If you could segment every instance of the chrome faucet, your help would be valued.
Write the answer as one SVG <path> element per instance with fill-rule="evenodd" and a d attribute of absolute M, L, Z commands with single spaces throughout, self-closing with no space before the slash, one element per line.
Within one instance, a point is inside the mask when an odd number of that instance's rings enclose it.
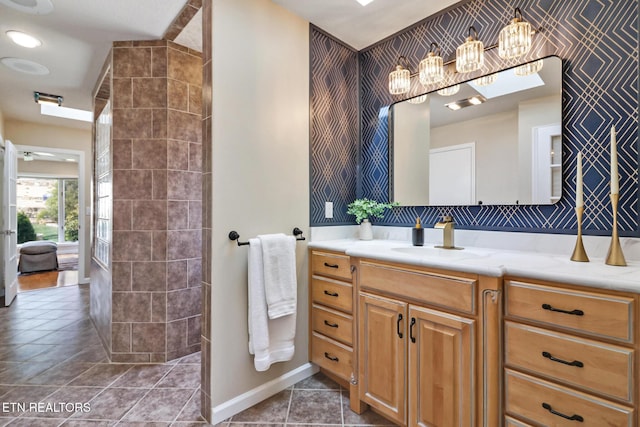
<path fill-rule="evenodd" d="M 443 229 L 443 242 L 442 246 L 435 246 L 439 248 L 450 249 L 456 249 L 454 242 L 454 222 L 452 216 L 443 216 L 442 221 L 435 224 L 434 229 Z"/>

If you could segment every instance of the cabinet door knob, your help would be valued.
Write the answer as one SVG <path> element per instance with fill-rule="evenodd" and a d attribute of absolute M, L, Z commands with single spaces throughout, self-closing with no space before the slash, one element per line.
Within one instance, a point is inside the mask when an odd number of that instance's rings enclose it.
<path fill-rule="evenodd" d="M 542 402 L 542 407 L 554 415 L 561 417 L 565 419 L 573 421 L 584 422 L 584 418 L 581 416 L 576 414 L 569 416 L 560 412 L 556 411 L 547 403 Z"/>
<path fill-rule="evenodd" d="M 338 328 L 339 326 L 338 324 L 329 322 L 330 321 L 324 320 L 324 324 L 329 327 L 334 328 Z"/>
<path fill-rule="evenodd" d="M 577 309 L 570 311 L 555 308 L 549 304 L 542 304 L 543 309 L 555 312 L 567 314 L 572 315 L 583 316 L 584 314 L 585 313 L 581 310 Z"/>
<path fill-rule="evenodd" d="M 338 293 L 332 292 L 325 290 L 324 289 L 324 294 L 332 297 L 338 297 L 339 295 Z"/>
<path fill-rule="evenodd" d="M 325 352 L 324 355 L 324 357 L 332 361 L 337 362 L 339 361 L 339 358 L 334 356 L 332 356 L 327 352 Z"/>
<path fill-rule="evenodd" d="M 401 331 L 400 330 L 400 324 L 403 319 L 403 315 L 402 314 L 398 314 L 397 325 L 397 334 L 399 338 L 403 338 L 403 335 Z"/>
<path fill-rule="evenodd" d="M 567 365 L 581 368 L 585 366 L 584 365 L 581 361 L 575 360 L 570 362 L 555 357 L 550 354 L 549 352 L 543 351 L 542 356 L 549 359 L 549 360 Z"/>
<path fill-rule="evenodd" d="M 412 317 L 411 319 L 410 326 L 410 338 L 412 343 L 416 343 L 416 339 L 414 335 L 413 334 L 413 329 L 416 323 L 416 319 Z"/>

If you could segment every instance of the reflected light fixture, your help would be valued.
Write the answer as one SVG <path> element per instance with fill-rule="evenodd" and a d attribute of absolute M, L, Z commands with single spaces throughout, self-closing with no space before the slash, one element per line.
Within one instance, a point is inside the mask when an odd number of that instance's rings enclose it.
<path fill-rule="evenodd" d="M 38 47 L 42 44 L 40 40 L 30 35 L 20 31 L 12 30 L 8 30 L 10 31 L 6 31 L 7 36 L 16 44 L 23 47 L 29 48 L 33 48 Z"/>
<path fill-rule="evenodd" d="M 496 82 L 498 76 L 496 72 L 493 74 L 487 75 L 476 79 L 472 81 L 472 83 L 478 86 L 488 86 Z"/>
<path fill-rule="evenodd" d="M 23 152 L 23 161 L 27 162 L 28 161 L 33 161 L 33 154 L 30 152 Z"/>
<path fill-rule="evenodd" d="M 458 93 L 460 89 L 460 85 L 456 83 L 456 85 L 451 86 L 438 90 L 437 93 L 442 96 L 450 96 L 454 95 Z"/>
<path fill-rule="evenodd" d="M 484 46 L 482 41 L 478 40 L 478 36 L 477 31 L 474 26 L 469 26 L 468 35 L 465 42 L 456 49 L 456 70 L 460 73 L 466 73 L 478 70 L 484 65 Z"/>
<path fill-rule="evenodd" d="M 363 6 L 365 6 L 372 2 L 373 1 L 375 0 L 356 0 L 357 2 Z"/>
<path fill-rule="evenodd" d="M 499 33 L 498 53 L 501 58 L 506 59 L 516 58 L 525 54 L 531 49 L 532 43 L 532 30 L 531 26 L 528 22 L 523 20 L 521 11 L 516 6 L 514 13 L 514 17 L 509 25 L 505 26 Z"/>
<path fill-rule="evenodd" d="M 389 75 L 389 90 L 390 94 L 395 95 L 400 95 L 409 92 L 410 88 L 410 71 L 402 65 L 402 61 L 403 63 L 408 66 L 406 57 L 402 56 L 398 57 L 398 62 L 394 70 Z"/>
<path fill-rule="evenodd" d="M 432 42 L 427 57 L 420 61 L 419 66 L 419 77 L 420 81 L 423 85 L 427 85 L 440 82 L 444 79 L 444 73 L 443 60 L 440 48 L 436 42 Z"/>
<path fill-rule="evenodd" d="M 424 103 L 427 99 L 428 95 L 426 94 L 422 94 L 424 95 L 421 95 L 408 99 L 408 102 L 412 104 L 419 104 Z"/>
<path fill-rule="evenodd" d="M 476 95 L 469 98 L 445 104 L 445 108 L 446 107 L 454 111 L 456 111 L 470 106 L 479 105 L 486 102 L 486 98 L 480 95 Z"/>
<path fill-rule="evenodd" d="M 514 68 L 514 74 L 521 77 L 531 75 L 539 72 L 543 67 L 543 61 L 541 58 L 540 60 L 534 61 Z"/>
<path fill-rule="evenodd" d="M 41 104 L 54 104 L 58 106 L 61 106 L 63 102 L 63 98 L 62 96 L 47 94 L 40 92 L 35 91 L 34 94 L 34 99 L 36 103 Z"/>

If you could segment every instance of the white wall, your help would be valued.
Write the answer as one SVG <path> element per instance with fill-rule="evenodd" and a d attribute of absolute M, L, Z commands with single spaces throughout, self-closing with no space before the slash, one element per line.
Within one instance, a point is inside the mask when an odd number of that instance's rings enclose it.
<path fill-rule="evenodd" d="M 519 183 L 519 193 L 521 198 L 521 202 L 528 203 L 532 203 L 532 159 L 533 147 L 532 143 L 533 137 L 532 133 L 534 127 L 546 126 L 556 124 L 561 124 L 562 120 L 562 106 L 561 95 L 557 95 L 523 102 L 519 106 L 519 118 L 518 131 L 519 151 L 518 168 L 520 176 Z"/>
<path fill-rule="evenodd" d="M 85 206 L 91 206 L 91 176 L 92 172 L 91 139 L 91 128 L 85 129 L 71 128 L 33 123 L 15 120 L 5 120 L 5 137 L 16 145 L 84 151 L 84 177 L 80 177 L 84 182 L 84 198 Z M 84 240 L 84 261 L 84 271 L 88 276 L 90 261 L 90 230 L 91 220 L 90 216 L 85 215 Z M 80 207 L 80 213 L 85 212 L 84 207 Z"/>
<path fill-rule="evenodd" d="M 414 104 L 407 102 L 401 102 L 393 106 L 393 201 L 397 201 L 403 206 L 423 206 L 429 204 L 429 163 L 430 137 L 430 109 L 429 102 Z"/>
<path fill-rule="evenodd" d="M 431 129 L 431 149 L 472 142 L 476 142 L 475 148 L 476 160 L 476 199 L 486 204 L 504 204 L 504 200 L 510 200 L 514 205 L 518 197 L 518 146 L 514 141 L 518 131 L 518 122 L 517 111 L 511 111 Z"/>
<path fill-rule="evenodd" d="M 273 365 L 267 372 L 256 373 L 247 344 L 247 247 L 239 247 L 227 237 L 230 230 L 237 230 L 243 240 L 262 234 L 283 232 L 289 234 L 296 225 L 309 235 L 309 24 L 267 0 L 215 0 L 213 4 L 213 52 L 212 245 L 212 327 L 211 392 L 213 408 L 308 363 L 307 259 L 306 246 L 302 241 L 298 245 L 298 305 L 296 351 L 293 361 Z"/>
<path fill-rule="evenodd" d="M 0 234 L 0 296 L 4 294 L 4 234 Z M 4 148 L 4 118 L 2 110 L 0 110 L 0 147 Z M 4 230 L 4 206 L 0 206 L 0 230 Z M 4 157 L 0 155 L 0 177 L 4 178 Z M 4 195 L 3 193 L 4 185 L 0 185 L 0 201 L 4 201 Z"/>

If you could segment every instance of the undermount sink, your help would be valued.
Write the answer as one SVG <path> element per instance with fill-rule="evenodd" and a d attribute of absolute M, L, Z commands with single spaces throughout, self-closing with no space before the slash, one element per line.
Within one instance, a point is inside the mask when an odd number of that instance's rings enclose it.
<path fill-rule="evenodd" d="M 474 258 L 487 255 L 482 255 L 464 250 L 459 250 L 463 248 L 448 249 L 426 246 L 420 247 L 405 247 L 391 248 L 391 250 L 400 253 L 419 256 L 427 256 L 458 259 L 469 258 Z"/>

